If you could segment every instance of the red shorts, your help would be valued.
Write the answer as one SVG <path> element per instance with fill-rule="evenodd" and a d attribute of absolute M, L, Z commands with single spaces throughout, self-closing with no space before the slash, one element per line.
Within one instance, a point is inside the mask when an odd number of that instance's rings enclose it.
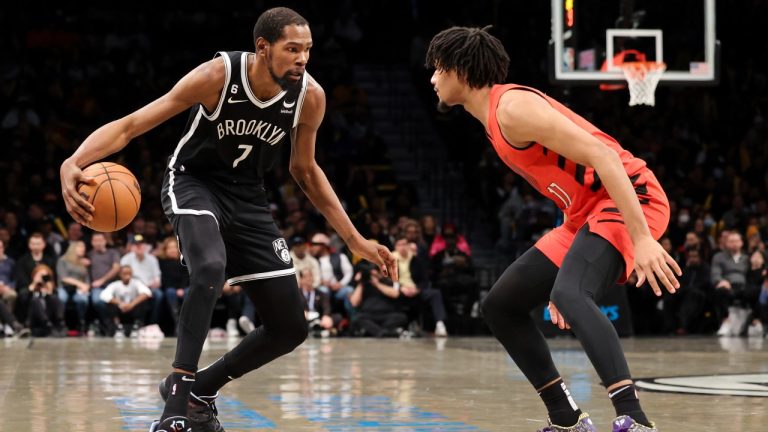
<path fill-rule="evenodd" d="M 564 224 L 552 230 L 542 237 L 534 246 L 544 254 L 559 267 L 560 267 L 579 229 L 588 224 L 589 230 L 610 242 L 622 255 L 625 261 L 625 274 L 619 278 L 618 283 L 624 283 L 634 270 L 634 250 L 632 241 L 624 223 L 623 218 L 612 199 L 607 198 L 597 202 L 592 211 L 588 213 L 586 220 L 574 221 L 569 220 Z M 666 196 L 658 181 L 649 169 L 640 174 L 640 178 L 634 183 L 638 185 L 646 184 L 643 190 L 636 190 L 641 203 L 641 207 L 653 238 L 657 240 L 662 236 L 668 226 L 670 214 L 669 204 Z"/>

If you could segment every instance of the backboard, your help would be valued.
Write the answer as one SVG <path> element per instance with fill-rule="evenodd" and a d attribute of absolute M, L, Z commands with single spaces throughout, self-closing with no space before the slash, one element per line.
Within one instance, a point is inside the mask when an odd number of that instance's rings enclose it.
<path fill-rule="evenodd" d="M 551 0 L 552 14 L 552 37 L 550 41 L 550 78 L 553 83 L 566 84 L 589 84 L 625 82 L 625 78 L 618 64 L 623 61 L 646 60 L 666 63 L 666 69 L 660 79 L 660 85 L 701 85 L 714 84 L 718 82 L 719 46 L 715 32 L 715 0 Z"/>

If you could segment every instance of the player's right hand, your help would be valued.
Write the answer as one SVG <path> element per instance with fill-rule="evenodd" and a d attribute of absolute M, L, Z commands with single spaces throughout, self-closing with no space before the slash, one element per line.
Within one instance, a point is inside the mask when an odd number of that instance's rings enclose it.
<path fill-rule="evenodd" d="M 390 278 L 394 282 L 399 281 L 398 274 L 397 261 L 392 253 L 384 246 L 369 240 L 363 240 L 363 241 L 348 245 L 353 253 L 373 263 L 379 268 L 383 275 Z"/>
<path fill-rule="evenodd" d="M 62 189 L 62 194 L 67 211 L 73 218 L 77 222 L 84 225 L 88 225 L 93 218 L 94 207 L 83 198 L 78 192 L 78 186 L 82 183 L 93 185 L 97 184 L 94 178 L 85 176 L 80 168 L 72 160 L 68 159 L 60 166 L 60 178 Z"/>

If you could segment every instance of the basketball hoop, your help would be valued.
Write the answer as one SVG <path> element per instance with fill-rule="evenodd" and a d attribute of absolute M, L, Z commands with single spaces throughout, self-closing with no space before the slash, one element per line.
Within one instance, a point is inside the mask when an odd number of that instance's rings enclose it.
<path fill-rule="evenodd" d="M 633 62 L 625 62 L 618 66 L 622 69 L 627 81 L 630 93 L 629 107 L 642 104 L 651 106 L 655 106 L 655 90 L 662 75 L 666 68 L 666 64 L 662 62 L 642 61 L 637 61 Z"/>

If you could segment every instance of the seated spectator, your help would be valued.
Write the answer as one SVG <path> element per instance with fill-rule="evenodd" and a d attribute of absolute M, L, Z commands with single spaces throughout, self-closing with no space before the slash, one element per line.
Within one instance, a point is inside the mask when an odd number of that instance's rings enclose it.
<path fill-rule="evenodd" d="M 319 335 L 336 334 L 338 325 L 342 319 L 341 315 L 332 313 L 329 293 L 314 288 L 312 285 L 313 276 L 309 270 L 305 269 L 299 273 L 299 286 L 302 296 L 305 315 L 309 328 L 310 334 Z"/>
<path fill-rule="evenodd" d="M 398 336 L 407 324 L 407 316 L 401 310 L 396 300 L 400 292 L 382 279 L 378 269 L 374 268 L 366 263 L 362 263 L 359 270 L 355 276 L 356 286 L 350 298 L 351 304 L 357 308 L 351 322 L 352 335 L 381 337 Z"/>
<path fill-rule="evenodd" d="M 743 242 L 740 233 L 731 230 L 725 239 L 722 250 L 713 256 L 711 268 L 711 278 L 715 288 L 715 304 L 718 317 L 722 323 L 720 328 L 717 332 L 718 336 L 737 336 L 741 334 L 746 323 L 750 305 L 757 300 L 758 293 L 746 292 L 746 279 L 750 264 L 749 257 L 742 253 Z"/>
<path fill-rule="evenodd" d="M 91 302 L 96 313 L 100 326 L 100 330 L 102 334 L 106 335 L 107 326 L 110 321 L 106 303 L 101 300 L 100 296 L 103 289 L 117 277 L 120 269 L 120 256 L 118 251 L 113 248 L 107 246 L 107 239 L 106 234 L 99 232 L 94 232 L 91 237 L 91 243 L 92 249 L 87 255 L 90 262 L 89 266 L 91 281 Z"/>
<path fill-rule="evenodd" d="M 76 330 L 82 335 L 86 335 L 86 325 L 85 320 L 88 304 L 89 292 L 91 288 L 90 278 L 88 270 L 88 266 L 89 262 L 85 256 L 86 250 L 85 244 L 81 241 L 77 240 L 73 240 L 68 243 L 67 251 L 59 259 L 57 263 L 56 271 L 58 279 L 58 297 L 65 306 L 67 302 L 71 300 L 74 304 L 76 309 L 78 323 Z"/>
<path fill-rule="evenodd" d="M 474 270 L 470 256 L 458 247 L 458 239 L 454 232 L 449 232 L 442 235 L 445 242 L 445 247 L 439 252 L 432 257 L 432 274 L 438 288 L 444 291 L 452 292 L 457 291 L 463 292 L 471 289 L 477 285 L 474 279 Z"/>
<path fill-rule="evenodd" d="M 403 230 L 408 242 L 416 245 L 417 251 L 417 255 L 424 260 L 429 260 L 429 245 L 426 244 L 421 234 L 421 226 L 414 220 L 409 220 L 405 222 Z"/>
<path fill-rule="evenodd" d="M 4 242 L 0 239 L 0 301 L 9 311 L 13 311 L 17 296 L 15 288 L 14 274 L 15 262 L 12 258 L 5 254 L 5 247 Z"/>
<path fill-rule="evenodd" d="M 322 233 L 317 233 L 312 237 L 310 251 L 311 255 L 315 257 L 319 262 L 320 274 L 320 289 L 333 296 L 334 303 L 342 304 L 342 309 L 347 316 L 351 316 L 352 308 L 349 298 L 354 289 L 351 285 L 354 274 L 354 270 L 348 257 L 344 254 L 332 251 L 330 245 L 330 238 L 326 235 Z M 339 311 L 339 308 L 334 309 Z"/>
<path fill-rule="evenodd" d="M 31 271 L 31 279 L 27 291 L 30 295 L 27 314 L 27 326 L 34 337 L 45 337 L 51 335 L 57 337 L 66 337 L 66 331 L 64 327 L 64 305 L 54 293 L 55 289 L 53 270 L 45 264 L 39 264 Z"/>
<path fill-rule="evenodd" d="M 149 250 L 150 246 L 145 242 L 144 238 L 141 234 L 137 234 L 131 237 L 131 241 L 130 252 L 123 256 L 120 261 L 121 266 L 127 265 L 131 267 L 135 277 L 151 290 L 152 303 L 149 324 L 158 324 L 163 303 L 163 294 L 161 288 L 161 273 L 158 260 Z"/>
<path fill-rule="evenodd" d="M 109 283 L 101 294 L 101 300 L 107 304 L 110 318 L 107 336 L 116 336 L 121 334 L 129 336 L 143 325 L 143 320 L 146 313 L 147 301 L 152 295 L 152 291 L 142 282 L 133 276 L 132 266 L 124 265 L 120 267 L 119 280 Z"/>
<path fill-rule="evenodd" d="M 25 335 L 28 331 L 21 323 L 17 321 L 15 317 L 4 303 L 0 302 L 0 338 L 7 336 L 13 336 L 17 335 L 21 336 Z"/>
<path fill-rule="evenodd" d="M 679 335 L 683 335 L 695 332 L 702 326 L 703 315 L 708 300 L 713 292 L 710 282 L 710 267 L 702 259 L 701 254 L 698 248 L 691 248 L 687 252 L 682 275 L 679 280 L 680 287 L 675 294 L 664 293 L 663 307 L 665 322 L 665 328 L 667 332 L 673 332 Z"/>
<path fill-rule="evenodd" d="M 290 242 L 290 254 L 297 273 L 297 282 L 299 278 L 299 272 L 305 269 L 309 269 L 312 273 L 313 277 L 313 287 L 317 289 L 320 285 L 321 277 L 320 267 L 319 263 L 315 257 L 308 253 L 308 247 L 306 239 L 301 236 L 294 236 Z"/>
<path fill-rule="evenodd" d="M 425 306 L 429 306 L 433 317 L 436 323 L 435 328 L 435 337 L 447 337 L 447 332 L 444 322 L 446 315 L 442 294 L 439 290 L 433 289 L 429 286 L 429 280 L 427 276 L 427 265 L 417 254 L 418 245 L 408 242 L 407 236 L 402 235 L 396 240 L 393 254 L 397 260 L 398 265 L 400 301 L 407 310 L 416 307 L 420 310 Z"/>
<path fill-rule="evenodd" d="M 163 242 L 158 255 L 158 263 L 160 268 L 161 280 L 161 288 L 165 294 L 165 298 L 170 310 L 173 321 L 173 328 L 175 333 L 179 320 L 180 304 L 189 292 L 189 274 L 188 270 L 181 262 L 178 241 L 175 237 L 169 236 Z"/>
<path fill-rule="evenodd" d="M 764 301 L 761 302 L 761 295 L 766 286 L 766 265 L 764 253 L 759 250 L 756 250 L 750 254 L 750 267 L 747 273 L 746 286 L 747 297 L 752 299 L 751 307 L 752 311 L 751 320 L 746 334 L 751 337 L 763 337 L 764 333 L 764 327 L 762 323 L 767 318 L 764 314 L 765 310 L 764 305 Z"/>
<path fill-rule="evenodd" d="M 433 257 L 444 250 L 447 246 L 447 238 L 455 238 L 457 248 L 467 256 L 471 256 L 471 249 L 464 236 L 457 233 L 455 225 L 448 223 L 444 224 L 440 233 L 435 236 L 430 248 L 430 256 Z"/>
<path fill-rule="evenodd" d="M 26 320 L 26 315 L 29 308 L 29 301 L 31 293 L 27 288 L 31 285 L 33 269 L 40 264 L 44 264 L 50 269 L 56 268 L 56 257 L 45 252 L 46 245 L 42 235 L 39 233 L 33 233 L 29 238 L 27 243 L 29 251 L 17 260 L 15 268 L 15 279 L 18 295 L 16 309 L 16 315 L 22 322 Z"/>
<path fill-rule="evenodd" d="M 233 285 L 225 284 L 221 296 L 218 301 L 223 303 L 226 309 L 227 318 L 226 327 L 226 332 L 229 337 L 239 337 L 238 322 L 243 315 L 243 304 L 245 296 L 241 285 Z"/>

